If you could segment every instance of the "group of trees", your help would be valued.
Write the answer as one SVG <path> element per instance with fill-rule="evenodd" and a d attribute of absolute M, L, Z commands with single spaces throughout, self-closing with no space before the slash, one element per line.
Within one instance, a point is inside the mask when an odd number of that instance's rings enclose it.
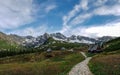
<path fill-rule="evenodd" d="M 3 43 L 3 47 L 1 44 L 0 49 L 0 57 L 13 56 L 14 55 L 25 54 L 29 53 L 40 52 L 45 51 L 50 48 L 53 50 L 61 50 L 63 48 L 67 49 L 76 48 L 83 47 L 84 45 L 85 44 L 75 43 L 70 43 L 62 41 L 58 41 L 51 38 L 49 38 L 45 43 L 37 48 L 31 47 L 26 47 L 15 45 L 9 45 L 11 44 L 1 42 L 2 45 Z"/>
<path fill-rule="evenodd" d="M 31 53 L 38 52 L 42 51 L 40 49 L 28 48 L 23 47 L 19 48 L 15 48 L 5 49 L 2 50 L 1 48 L 0 53 L 0 57 L 12 56 L 17 55 Z"/>
<path fill-rule="evenodd" d="M 15 55 L 24 54 L 36 52 L 40 51 L 40 49 L 37 49 L 28 47 L 24 47 L 14 43 L 9 42 L 5 40 L 0 39 L 0 57 L 12 56 Z"/>

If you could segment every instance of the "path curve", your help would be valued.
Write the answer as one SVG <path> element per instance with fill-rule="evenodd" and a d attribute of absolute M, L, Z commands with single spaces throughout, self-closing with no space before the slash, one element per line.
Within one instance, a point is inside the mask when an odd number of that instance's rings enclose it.
<path fill-rule="evenodd" d="M 91 59 L 93 57 L 87 57 L 84 52 L 81 52 L 81 53 L 86 59 L 83 61 L 74 66 L 71 71 L 70 71 L 68 75 L 93 75 L 89 69 L 88 65 L 87 65 Z"/>

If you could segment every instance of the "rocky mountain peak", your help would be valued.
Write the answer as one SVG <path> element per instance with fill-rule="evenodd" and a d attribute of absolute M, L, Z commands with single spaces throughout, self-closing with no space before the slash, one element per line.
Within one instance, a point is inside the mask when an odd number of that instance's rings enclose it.
<path fill-rule="evenodd" d="M 66 36 L 62 35 L 64 34 L 58 33 L 55 33 L 51 34 L 51 36 L 52 37 L 60 39 L 66 39 Z"/>
<path fill-rule="evenodd" d="M 35 47 L 39 47 L 41 45 L 45 43 L 43 42 L 46 42 L 50 37 L 54 39 L 55 40 L 63 41 L 73 43 L 77 42 L 78 43 L 84 43 L 89 44 L 94 43 L 98 41 L 107 41 L 113 39 L 113 37 L 107 36 L 101 37 L 97 39 L 96 38 L 92 38 L 78 35 L 79 36 L 73 35 L 69 37 L 66 37 L 66 36 L 60 33 L 56 33 L 50 34 L 46 33 L 42 35 L 37 37 L 29 36 L 22 37 L 17 35 L 11 34 L 12 35 L 7 35 L 1 32 L 0 33 L 0 38 L 1 38 L 8 41 L 12 43 L 13 42 L 20 44 L 24 44 L 24 46 L 30 46 L 31 48 L 31 46 Z"/>
<path fill-rule="evenodd" d="M 46 33 L 42 35 L 44 36 L 44 38 L 48 39 L 50 36 L 50 34 Z"/>

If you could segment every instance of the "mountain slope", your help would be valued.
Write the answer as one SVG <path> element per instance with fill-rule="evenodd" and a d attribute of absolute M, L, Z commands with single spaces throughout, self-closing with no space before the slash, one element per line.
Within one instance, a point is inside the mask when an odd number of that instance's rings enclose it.
<path fill-rule="evenodd" d="M 65 41 L 55 40 L 55 39 L 51 37 L 47 39 L 44 43 L 44 44 L 37 48 L 43 49 L 41 50 L 46 50 L 50 48 L 53 50 L 63 50 L 69 49 L 73 48 L 71 49 L 76 48 L 82 48 L 87 46 L 88 45 L 77 43 L 70 43 Z"/>
<path fill-rule="evenodd" d="M 89 64 L 89 66 L 94 75 L 120 75 L 120 59 L 119 61 L 120 57 L 120 37 L 118 38 L 117 38 L 107 42 L 106 43 L 104 47 L 105 48 L 103 53 L 98 54 L 93 57 Z"/>
<path fill-rule="evenodd" d="M 117 38 L 112 40 L 111 40 L 107 42 L 106 41 L 105 48 L 104 50 L 109 52 L 112 51 L 119 50 L 120 48 L 120 37 Z"/>
<path fill-rule="evenodd" d="M 0 38 L 1 40 L 5 40 L 12 44 L 20 44 L 18 45 L 22 44 L 22 43 L 24 40 L 25 39 L 20 36 L 11 34 L 12 35 L 7 35 L 1 32 L 0 33 Z"/>
<path fill-rule="evenodd" d="M 9 37 L 11 36 L 5 34 L 1 32 L 0 33 L 0 50 L 6 50 L 15 48 L 19 45 L 14 39 L 13 41 L 13 37 Z"/>

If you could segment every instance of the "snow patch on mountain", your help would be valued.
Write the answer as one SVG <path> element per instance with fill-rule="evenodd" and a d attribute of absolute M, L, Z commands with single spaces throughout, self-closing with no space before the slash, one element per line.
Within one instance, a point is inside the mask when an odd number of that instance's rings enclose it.
<path fill-rule="evenodd" d="M 92 38 L 83 36 L 79 36 L 73 35 L 69 37 L 67 37 L 64 35 L 60 33 L 56 33 L 50 34 L 46 33 L 42 35 L 37 37 L 36 38 L 31 36 L 27 37 L 26 38 L 24 45 L 25 44 L 27 46 L 29 46 L 38 47 L 46 42 L 50 37 L 54 39 L 55 40 L 61 41 L 62 42 L 63 41 L 71 43 L 81 43 L 90 44 L 94 44 L 95 42 L 102 41 L 107 41 L 113 38 L 107 36 L 107 37 L 96 38 Z"/>

